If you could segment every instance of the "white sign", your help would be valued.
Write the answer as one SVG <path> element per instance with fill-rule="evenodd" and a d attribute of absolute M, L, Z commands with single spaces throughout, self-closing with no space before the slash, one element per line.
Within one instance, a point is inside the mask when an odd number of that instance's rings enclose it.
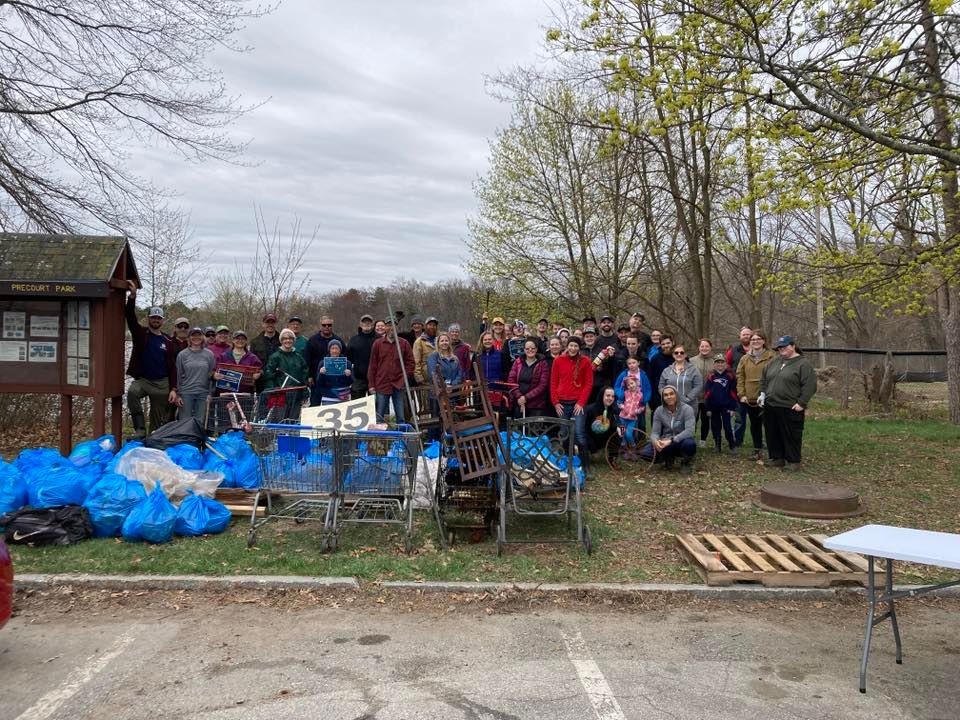
<path fill-rule="evenodd" d="M 90 329 L 90 304 L 88 301 L 78 302 L 78 327 L 81 329 Z"/>
<path fill-rule="evenodd" d="M 77 358 L 68 358 L 66 364 L 66 384 L 71 385 L 77 385 L 78 371 L 77 362 Z"/>
<path fill-rule="evenodd" d="M 30 319 L 30 335 L 36 337 L 59 337 L 59 316 L 52 316 L 32 315 Z"/>
<path fill-rule="evenodd" d="M 0 341 L 0 362 L 27 362 L 27 342 Z"/>
<path fill-rule="evenodd" d="M 77 384 L 83 386 L 89 386 L 90 382 L 90 367 L 91 361 L 88 359 L 80 358 L 78 361 L 78 375 Z"/>
<path fill-rule="evenodd" d="M 363 430 L 376 423 L 375 396 L 369 395 L 363 398 L 345 402 L 306 408 L 301 409 L 300 424 L 313 427 L 320 430 L 355 431 Z"/>
<path fill-rule="evenodd" d="M 89 340 L 90 330 L 79 330 L 77 336 L 77 355 L 81 357 L 87 357 L 90 355 Z"/>
<path fill-rule="evenodd" d="M 69 328 L 77 328 L 77 309 L 78 303 L 74 302 L 66 303 L 67 314 L 66 325 Z"/>
<path fill-rule="evenodd" d="M 53 342 L 29 342 L 29 362 L 55 363 L 57 359 L 57 343 Z"/>
<path fill-rule="evenodd" d="M 3 312 L 3 339 L 25 339 L 26 335 L 25 330 L 26 316 L 26 312 Z"/>

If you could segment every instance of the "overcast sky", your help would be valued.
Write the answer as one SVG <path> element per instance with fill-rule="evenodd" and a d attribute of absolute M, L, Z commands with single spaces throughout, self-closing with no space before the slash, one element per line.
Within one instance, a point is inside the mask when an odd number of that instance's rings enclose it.
<path fill-rule="evenodd" d="M 299 215 L 306 230 L 319 229 L 308 266 L 313 291 L 387 284 L 400 276 L 431 282 L 464 274 L 466 219 L 475 209 L 471 183 L 487 169 L 488 141 L 508 120 L 510 108 L 485 93 L 485 77 L 533 62 L 542 55 L 542 40 L 551 15 L 546 0 L 419 1 L 389 2 L 382 0 L 285 0 L 272 15 L 252 23 L 239 39 L 255 48 L 248 54 L 220 54 L 215 61 L 225 72 L 231 90 L 250 102 L 270 100 L 234 126 L 234 137 L 253 140 L 245 158 L 256 165 L 240 168 L 216 163 L 189 164 L 175 158 L 147 157 L 142 172 L 182 193 L 181 204 L 191 212 L 196 236 L 212 254 L 212 263 L 232 265 L 235 257 L 248 256 L 255 244 L 254 205 L 260 204 L 269 224 L 278 217 L 284 229 Z"/>

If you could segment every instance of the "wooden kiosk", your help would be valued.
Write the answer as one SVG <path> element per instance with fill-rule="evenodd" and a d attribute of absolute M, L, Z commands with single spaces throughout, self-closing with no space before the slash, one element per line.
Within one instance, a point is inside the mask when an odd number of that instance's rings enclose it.
<path fill-rule="evenodd" d="M 106 400 L 111 402 L 111 433 L 122 442 L 125 346 L 125 322 L 124 309 L 128 279 L 141 286 L 128 241 L 122 237 L 15 234 L 0 233 L 0 393 L 60 394 L 61 398 L 60 449 L 66 455 L 73 449 L 72 413 L 73 397 L 82 396 L 94 398 L 94 434 L 98 436 L 106 433 Z"/>

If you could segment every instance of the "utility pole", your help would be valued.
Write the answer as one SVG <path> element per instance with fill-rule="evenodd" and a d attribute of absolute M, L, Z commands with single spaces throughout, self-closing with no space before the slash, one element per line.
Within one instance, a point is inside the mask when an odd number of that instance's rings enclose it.
<path fill-rule="evenodd" d="M 816 281 L 817 323 L 817 331 L 818 347 L 823 348 L 825 340 L 824 311 L 823 288 L 823 281 L 822 270 L 818 269 Z M 818 253 L 821 249 L 822 235 L 821 212 L 821 208 L 818 201 L 816 208 L 816 245 Z M 821 351 L 818 354 L 818 368 L 825 368 L 825 353 Z"/>

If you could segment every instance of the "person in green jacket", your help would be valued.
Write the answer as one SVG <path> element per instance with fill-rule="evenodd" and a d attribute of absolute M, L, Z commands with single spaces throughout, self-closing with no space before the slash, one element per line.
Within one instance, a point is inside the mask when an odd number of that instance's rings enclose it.
<path fill-rule="evenodd" d="M 305 359 L 295 349 L 296 334 L 292 330 L 284 329 L 280 334 L 280 348 L 270 356 L 263 374 L 265 394 L 269 396 L 269 391 L 285 387 L 305 386 L 295 397 L 286 396 L 284 404 L 289 410 L 284 417 L 296 417 L 292 412 L 293 408 L 299 409 L 303 400 L 308 394 L 306 387 L 309 373 Z M 275 397 L 281 394 L 276 392 Z"/>
<path fill-rule="evenodd" d="M 775 345 L 778 356 L 767 363 L 762 372 L 760 388 L 759 403 L 763 409 L 764 427 L 767 437 L 770 465 L 796 471 L 800 463 L 805 411 L 817 388 L 816 372 L 811 364 L 797 349 L 795 337 L 787 335 L 779 337 Z"/>

